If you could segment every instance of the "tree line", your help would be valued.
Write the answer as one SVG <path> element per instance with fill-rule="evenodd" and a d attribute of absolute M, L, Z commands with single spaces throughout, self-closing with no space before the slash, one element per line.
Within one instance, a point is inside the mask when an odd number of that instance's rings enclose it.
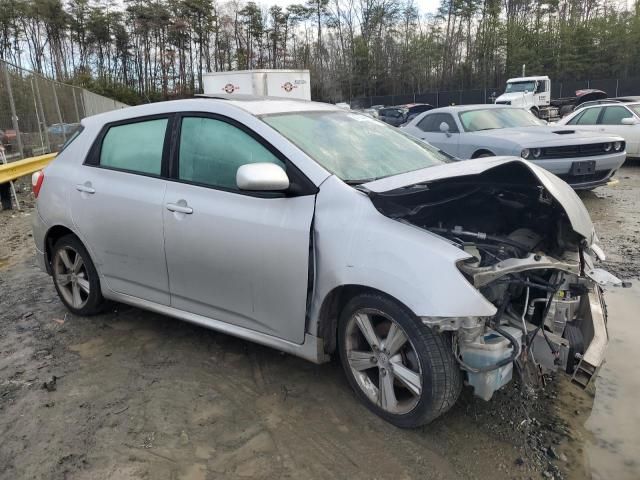
<path fill-rule="evenodd" d="M 548 74 L 555 80 L 586 78 L 628 78 L 640 74 L 640 0 L 622 6 L 619 2 L 604 0 L 443 0 L 436 14 L 422 13 L 413 0 L 308 0 L 285 8 L 235 0 L 2 0 L 0 11 L 0 58 L 61 81 L 73 83 L 131 104 L 193 95 L 201 90 L 203 72 L 263 68 L 310 68 L 313 98 L 335 101 L 349 100 L 360 96 L 417 93 L 439 89 L 493 88 L 504 83 L 505 78 L 519 75 L 523 63 L 531 74 Z"/>

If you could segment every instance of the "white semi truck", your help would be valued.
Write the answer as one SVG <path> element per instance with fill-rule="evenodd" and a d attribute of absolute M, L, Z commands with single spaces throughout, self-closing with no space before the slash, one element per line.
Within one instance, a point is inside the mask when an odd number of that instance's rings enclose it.
<path fill-rule="evenodd" d="M 554 121 L 573 111 L 577 106 L 585 102 L 607 98 L 607 94 L 601 90 L 589 89 L 576 90 L 574 97 L 551 99 L 551 79 L 547 76 L 529 76 L 508 79 L 506 86 L 505 93 L 496 98 L 495 103 L 516 106 L 528 109 L 539 118 L 549 121 Z"/>
<path fill-rule="evenodd" d="M 216 72 L 203 74 L 203 89 L 205 95 L 230 95 L 234 94 L 279 97 L 311 100 L 310 81 L 310 75 L 309 70 L 286 70 L 261 69 L 255 70 Z"/>

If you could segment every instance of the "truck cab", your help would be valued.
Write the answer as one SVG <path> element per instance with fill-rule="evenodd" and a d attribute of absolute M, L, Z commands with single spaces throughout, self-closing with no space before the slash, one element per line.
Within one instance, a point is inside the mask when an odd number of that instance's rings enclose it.
<path fill-rule="evenodd" d="M 550 115 L 546 114 L 551 102 L 551 88 L 549 76 L 533 76 L 531 77 L 522 77 L 512 78 L 507 81 L 505 92 L 496 99 L 495 103 L 500 104 L 516 106 L 528 109 L 537 116 L 541 118 L 546 118 Z"/>

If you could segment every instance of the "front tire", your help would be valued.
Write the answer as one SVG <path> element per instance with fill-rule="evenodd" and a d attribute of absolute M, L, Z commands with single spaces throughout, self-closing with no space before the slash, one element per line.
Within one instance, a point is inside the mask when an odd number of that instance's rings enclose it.
<path fill-rule="evenodd" d="M 402 305 L 383 295 L 370 293 L 358 295 L 349 301 L 343 310 L 340 318 L 338 337 L 341 360 L 348 380 L 357 395 L 370 410 L 394 425 L 404 428 L 414 428 L 430 422 L 450 409 L 456 401 L 462 388 L 462 375 L 453 355 L 449 338 L 431 330 Z"/>
<path fill-rule="evenodd" d="M 69 311 L 77 315 L 92 315 L 98 313 L 103 309 L 105 302 L 101 293 L 99 278 L 94 265 L 86 249 L 80 240 L 75 235 L 65 235 L 54 244 L 51 263 L 53 280 L 58 295 Z"/>

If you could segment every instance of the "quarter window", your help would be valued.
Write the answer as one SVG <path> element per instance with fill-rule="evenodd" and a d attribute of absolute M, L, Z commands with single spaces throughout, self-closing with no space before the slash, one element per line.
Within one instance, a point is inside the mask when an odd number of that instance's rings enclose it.
<path fill-rule="evenodd" d="M 103 139 L 100 154 L 99 164 L 106 167 L 153 175 L 161 175 L 163 149 L 168 119 L 164 118 L 110 127 Z"/>
<path fill-rule="evenodd" d="M 233 190 L 238 190 L 236 179 L 236 174 L 239 167 L 246 164 L 261 162 L 276 163 L 285 169 L 285 164 L 263 145 L 247 133 L 240 129 L 224 121 L 203 117 L 185 117 L 182 121 L 179 154 L 179 179 L 196 183 Z"/>
<path fill-rule="evenodd" d="M 627 108 L 620 106 L 611 106 L 605 108 L 603 115 L 601 119 L 600 124 L 609 125 L 622 125 L 622 119 L 625 118 L 633 117 L 633 115 Z"/>

